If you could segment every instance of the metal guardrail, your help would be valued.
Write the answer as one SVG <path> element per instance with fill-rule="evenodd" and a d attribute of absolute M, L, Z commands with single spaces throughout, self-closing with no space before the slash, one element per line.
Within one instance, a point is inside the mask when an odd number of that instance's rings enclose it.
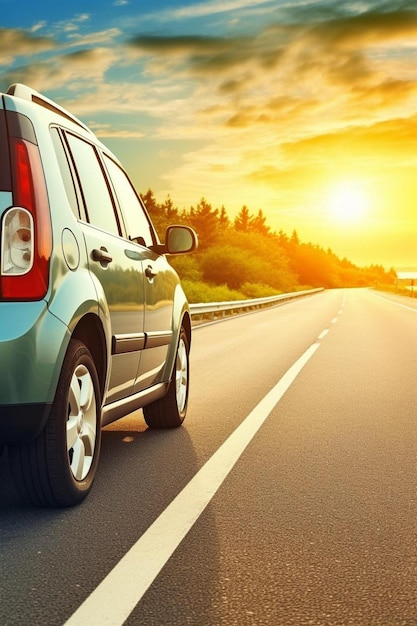
<path fill-rule="evenodd" d="M 261 298 L 244 300 L 190 304 L 190 310 L 192 317 L 199 317 L 203 318 L 209 316 L 211 320 L 220 317 L 224 317 L 227 313 L 231 314 L 238 311 L 247 311 L 273 305 L 277 303 L 289 300 L 323 291 L 323 288 L 318 288 L 314 289 Z"/>

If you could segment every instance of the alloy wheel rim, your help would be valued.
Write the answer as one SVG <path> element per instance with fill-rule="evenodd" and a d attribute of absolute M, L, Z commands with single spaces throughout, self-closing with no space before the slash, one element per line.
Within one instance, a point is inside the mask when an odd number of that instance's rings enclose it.
<path fill-rule="evenodd" d="M 183 339 L 180 339 L 177 355 L 176 364 L 176 397 L 178 410 L 180 414 L 184 411 L 186 405 L 188 389 L 188 362 L 186 345 Z"/>
<path fill-rule="evenodd" d="M 75 480 L 79 481 L 84 480 L 90 470 L 93 461 L 96 438 L 96 400 L 93 380 L 87 367 L 80 363 L 75 369 L 72 375 L 68 398 L 68 415 L 66 433 L 68 458 L 71 472 Z"/>

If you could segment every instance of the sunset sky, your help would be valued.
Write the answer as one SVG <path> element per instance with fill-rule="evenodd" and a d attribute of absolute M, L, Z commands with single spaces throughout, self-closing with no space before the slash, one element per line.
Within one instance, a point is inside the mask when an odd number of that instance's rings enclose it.
<path fill-rule="evenodd" d="M 232 218 L 245 204 L 254 215 L 262 208 L 272 229 L 290 234 L 295 229 L 302 241 L 316 243 L 360 265 L 378 264 L 399 269 L 417 268 L 417 1 L 397 0 L 315 0 L 216 0 L 202 1 L 74 0 L 68 3 L 51 0 L 0 0 L 0 89 L 5 90 L 12 82 L 23 82 L 62 104 L 88 124 L 123 162 L 141 193 L 151 188 L 160 202 L 169 194 L 178 208 L 195 206 L 203 196 L 214 208 L 224 206 Z"/>

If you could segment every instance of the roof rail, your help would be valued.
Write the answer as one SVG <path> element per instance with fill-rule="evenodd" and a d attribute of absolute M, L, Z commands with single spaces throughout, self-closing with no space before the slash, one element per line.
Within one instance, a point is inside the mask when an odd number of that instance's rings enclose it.
<path fill-rule="evenodd" d="M 37 92 L 28 86 L 20 83 L 15 83 L 10 86 L 7 91 L 7 94 L 13 96 L 26 100 L 31 101 L 61 116 L 83 128 L 91 134 L 93 134 L 91 130 L 82 122 L 68 111 L 45 96 Z"/>

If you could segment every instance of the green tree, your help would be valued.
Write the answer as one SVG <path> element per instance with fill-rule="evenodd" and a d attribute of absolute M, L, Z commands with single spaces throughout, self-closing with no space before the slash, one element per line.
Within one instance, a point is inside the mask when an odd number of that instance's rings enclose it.
<path fill-rule="evenodd" d="M 171 257 L 171 262 L 189 286 L 195 284 L 194 294 L 201 294 L 204 284 L 209 298 L 214 298 L 212 293 L 229 293 L 237 297 L 243 294 L 248 297 L 282 291 L 293 291 L 299 286 L 323 287 L 327 288 L 387 284 L 394 284 L 396 274 L 392 269 L 387 273 L 381 265 L 359 268 L 346 258 L 339 259 L 330 248 L 326 250 L 317 245 L 301 242 L 296 229 L 289 236 L 281 230 L 277 234 L 271 232 L 262 209 L 253 217 L 247 206 L 243 206 L 236 218 L 231 222 L 223 205 L 220 210 L 214 209 L 203 197 L 196 206 L 179 212 L 169 196 L 162 204 L 158 203 L 153 192 L 149 188 L 143 199 L 159 233 L 163 233 L 167 225 L 174 222 L 190 224 L 199 234 L 200 247 L 196 254 L 183 257 Z"/>
<path fill-rule="evenodd" d="M 202 198 L 195 208 L 191 207 L 189 217 L 189 221 L 192 227 L 196 230 L 199 240 L 199 247 L 203 249 L 207 248 L 215 242 L 218 223 L 218 209 L 213 209 L 211 205 L 203 198 Z"/>
<path fill-rule="evenodd" d="M 227 212 L 224 206 L 222 206 L 220 210 L 220 211 L 218 219 L 218 229 L 222 232 L 223 232 L 227 231 L 230 227 L 230 220 L 228 216 Z"/>
<path fill-rule="evenodd" d="M 170 196 L 168 195 L 162 206 L 163 213 L 167 221 L 167 225 L 174 223 L 178 219 L 179 211 L 174 205 L 172 200 Z"/>
<path fill-rule="evenodd" d="M 225 284 L 231 289 L 238 289 L 244 282 L 259 282 L 257 278 L 258 274 L 262 272 L 262 260 L 258 258 L 254 258 L 247 254 L 244 249 L 237 248 L 231 245 L 217 245 L 211 247 L 200 257 L 200 266 L 205 280 L 210 283 L 219 285 Z"/>
<path fill-rule="evenodd" d="M 251 219 L 249 227 L 250 231 L 254 231 L 254 232 L 259 234 L 266 235 L 270 232 L 270 229 L 266 222 L 266 218 L 261 209 L 260 208 L 257 215 Z"/>
<path fill-rule="evenodd" d="M 156 230 L 160 236 L 164 234 L 165 228 L 165 221 L 164 212 L 162 206 L 156 200 L 154 192 L 149 188 L 146 193 L 141 195 L 142 199 L 149 214 L 151 218 Z"/>
<path fill-rule="evenodd" d="M 245 232 L 249 232 L 251 217 L 249 211 L 246 205 L 243 205 L 239 213 L 235 218 L 234 223 L 234 227 L 236 231 Z"/>

